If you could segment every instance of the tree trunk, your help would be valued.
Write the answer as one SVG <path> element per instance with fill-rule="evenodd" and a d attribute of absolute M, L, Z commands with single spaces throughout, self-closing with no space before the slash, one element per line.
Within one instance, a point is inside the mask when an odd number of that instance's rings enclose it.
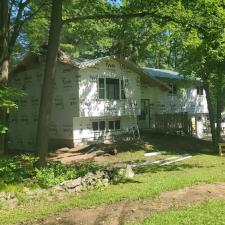
<path fill-rule="evenodd" d="M 222 119 L 221 114 L 223 110 L 223 78 L 223 67 L 219 72 L 217 78 L 216 93 L 216 102 L 217 106 L 216 117 L 216 125 L 217 123 L 216 129 L 216 133 L 218 142 L 221 141 L 221 121 Z"/>
<path fill-rule="evenodd" d="M 206 81 L 204 81 L 204 88 L 206 92 L 206 97 L 207 101 L 208 109 L 210 124 L 211 131 L 213 144 L 214 144 L 215 150 L 217 150 L 218 146 L 218 142 L 216 132 L 215 125 L 215 121 L 214 110 L 211 97 L 209 87 L 209 83 L 206 79 Z"/>
<path fill-rule="evenodd" d="M 0 88 L 1 88 L 7 85 L 8 81 L 8 55 L 8 3 L 9 5 L 8 0 L 1 0 L 0 3 Z M 8 109 L 2 108 L 0 110 L 0 124 L 6 125 L 6 110 Z M 5 152 L 5 134 L 0 134 L 0 154 Z"/>
<path fill-rule="evenodd" d="M 46 165 L 47 156 L 48 152 L 48 147 L 49 127 L 51 111 L 52 106 L 53 88 L 55 72 L 56 68 L 57 58 L 58 49 L 60 40 L 60 36 L 62 24 L 62 0 L 53 0 L 52 3 L 51 21 L 50 28 L 47 56 L 46 61 L 42 91 L 40 106 L 39 115 L 38 127 L 37 134 L 37 143 L 36 143 L 39 160 L 38 166 L 42 167 Z"/>

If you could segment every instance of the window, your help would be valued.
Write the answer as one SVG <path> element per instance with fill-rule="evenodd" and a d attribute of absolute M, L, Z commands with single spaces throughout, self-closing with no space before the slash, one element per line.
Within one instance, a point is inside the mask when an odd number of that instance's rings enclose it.
<path fill-rule="evenodd" d="M 116 120 L 115 123 L 115 130 L 119 130 L 120 128 L 120 120 Z"/>
<path fill-rule="evenodd" d="M 114 124 L 115 126 L 114 121 L 109 121 L 108 124 L 108 129 L 110 130 L 114 130 L 115 128 Z"/>
<path fill-rule="evenodd" d="M 125 90 L 125 82 L 127 81 L 121 80 L 121 90 L 120 95 L 121 93 L 121 99 L 126 99 Z"/>
<path fill-rule="evenodd" d="M 120 128 L 120 120 L 116 120 L 114 121 L 108 121 L 108 129 L 111 130 L 119 130 Z"/>
<path fill-rule="evenodd" d="M 119 79 L 116 79 L 106 78 L 106 95 L 107 99 L 119 99 Z"/>
<path fill-rule="evenodd" d="M 177 85 L 175 84 L 169 84 L 169 86 L 171 89 L 170 91 L 169 89 L 169 94 L 173 94 L 176 95 L 177 93 Z"/>
<path fill-rule="evenodd" d="M 204 90 L 202 86 L 198 86 L 196 87 L 197 89 L 197 95 L 203 95 L 203 92 Z"/>
<path fill-rule="evenodd" d="M 99 121 L 99 129 L 101 130 L 105 130 L 105 121 Z"/>
<path fill-rule="evenodd" d="M 99 129 L 98 122 L 92 122 L 92 128 L 95 132 L 96 131 Z"/>
<path fill-rule="evenodd" d="M 114 99 L 116 100 L 122 98 L 120 99 L 125 99 L 125 86 L 124 81 L 117 79 L 106 78 L 106 79 L 103 78 L 99 78 L 98 83 L 99 100 L 100 99 Z"/>
<path fill-rule="evenodd" d="M 93 131 L 104 130 L 105 130 L 105 121 L 95 121 L 97 122 L 92 122 L 92 127 Z"/>
<path fill-rule="evenodd" d="M 99 99 L 104 99 L 105 97 L 105 87 L 104 78 L 99 78 Z"/>

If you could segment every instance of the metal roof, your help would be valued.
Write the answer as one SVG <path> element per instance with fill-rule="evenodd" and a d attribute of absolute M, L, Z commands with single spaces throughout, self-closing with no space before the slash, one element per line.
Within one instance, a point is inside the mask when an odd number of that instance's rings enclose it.
<path fill-rule="evenodd" d="M 144 67 L 143 70 L 150 75 L 151 75 L 158 78 L 163 78 L 174 79 L 179 80 L 183 80 L 186 78 L 182 75 L 181 75 L 177 72 L 168 70 L 158 69 L 146 67 Z"/>
<path fill-rule="evenodd" d="M 163 78 L 177 80 L 182 80 L 197 81 L 201 81 L 201 78 L 187 77 L 183 76 L 185 75 L 180 74 L 177 72 L 169 70 L 159 69 L 152 68 L 146 67 L 141 68 L 148 74 L 157 78 Z"/>

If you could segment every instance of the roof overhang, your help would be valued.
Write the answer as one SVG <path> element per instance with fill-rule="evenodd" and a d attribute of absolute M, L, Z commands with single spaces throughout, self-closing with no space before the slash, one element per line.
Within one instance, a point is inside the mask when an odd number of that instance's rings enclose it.
<path fill-rule="evenodd" d="M 119 62 L 120 62 L 126 65 L 127 67 L 135 72 L 140 75 L 141 79 L 141 82 L 145 84 L 149 84 L 149 86 L 158 86 L 163 89 L 167 90 L 171 90 L 171 88 L 165 83 L 156 78 L 149 74 L 143 71 L 142 68 L 138 67 L 137 65 L 130 61 L 125 59 L 123 59 L 116 57 L 115 59 Z"/>

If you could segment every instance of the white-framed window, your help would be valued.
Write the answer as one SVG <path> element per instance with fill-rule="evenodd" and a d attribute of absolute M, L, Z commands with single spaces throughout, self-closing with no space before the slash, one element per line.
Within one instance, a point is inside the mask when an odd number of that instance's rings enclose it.
<path fill-rule="evenodd" d="M 106 125 L 106 122 L 102 120 L 100 121 L 96 121 L 92 122 L 92 127 L 93 131 L 104 131 L 106 128 L 105 123 Z"/>
<path fill-rule="evenodd" d="M 177 85 L 175 84 L 169 84 L 169 86 L 171 89 L 170 91 L 169 89 L 169 94 L 176 95 L 178 91 Z"/>
<path fill-rule="evenodd" d="M 111 130 L 120 130 L 121 125 L 120 124 L 120 120 L 112 120 L 108 121 L 108 129 Z"/>
<path fill-rule="evenodd" d="M 202 96 L 204 94 L 204 90 L 203 86 L 198 86 L 196 87 L 197 91 L 197 95 Z"/>
<path fill-rule="evenodd" d="M 120 120 L 116 119 L 117 120 L 110 120 L 106 121 L 102 120 L 98 121 L 93 121 L 92 124 L 92 130 L 95 131 L 113 130 L 120 130 L 121 128 L 121 124 Z"/>
<path fill-rule="evenodd" d="M 116 100 L 120 98 L 119 85 L 119 79 L 106 78 L 106 98 L 109 99 L 114 99 Z"/>
<path fill-rule="evenodd" d="M 125 89 L 127 81 L 113 78 L 99 78 L 98 81 L 98 93 L 99 99 L 108 99 L 115 100 L 124 99 L 126 98 Z"/>

